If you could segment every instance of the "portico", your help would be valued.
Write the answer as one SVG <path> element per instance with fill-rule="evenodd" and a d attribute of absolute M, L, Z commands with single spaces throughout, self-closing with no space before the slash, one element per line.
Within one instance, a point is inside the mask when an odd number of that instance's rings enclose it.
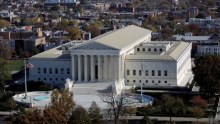
<path fill-rule="evenodd" d="M 117 63 L 119 55 L 119 50 L 95 42 L 92 42 L 79 46 L 72 48 L 71 52 L 72 70 L 72 80 L 76 81 L 77 82 L 92 82 L 111 81 L 116 80 L 118 76 L 116 75 L 115 71 L 117 71 Z"/>
<path fill-rule="evenodd" d="M 116 75 L 114 73 L 116 69 L 115 64 L 116 66 L 116 60 L 117 56 L 115 55 L 77 55 L 73 54 L 72 57 L 72 79 L 78 82 L 84 82 L 103 81 L 113 81 L 116 77 Z"/>

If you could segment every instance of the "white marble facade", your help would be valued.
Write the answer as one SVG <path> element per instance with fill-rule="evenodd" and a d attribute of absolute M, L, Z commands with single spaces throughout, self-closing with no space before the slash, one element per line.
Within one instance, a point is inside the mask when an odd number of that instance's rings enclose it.
<path fill-rule="evenodd" d="M 30 58 L 29 62 L 34 64 L 34 68 L 30 70 L 29 76 L 29 80 L 42 81 L 48 83 L 61 84 L 65 84 L 65 79 L 69 78 L 75 82 L 114 82 L 116 81 L 121 82 L 127 85 L 134 86 L 132 85 L 140 86 L 140 82 L 151 82 L 154 80 L 155 83 L 149 83 L 145 86 L 153 85 L 151 86 L 177 86 L 183 80 L 179 79 L 177 72 L 179 67 L 179 61 L 187 62 L 192 60 L 188 57 L 184 57 L 190 55 L 191 45 L 190 43 L 184 43 L 172 44 L 168 43 L 163 47 L 162 51 L 158 48 L 158 52 L 153 52 L 149 57 L 149 53 L 141 52 L 137 51 L 137 47 L 142 49 L 146 47 L 146 49 L 158 47 L 159 45 L 154 43 L 150 41 L 151 37 L 151 31 L 135 26 L 129 26 L 122 29 L 105 34 L 76 46 L 69 46 L 67 47 L 61 46 L 45 52 L 39 54 Z M 180 78 L 184 78 L 185 71 L 191 69 L 191 63 L 188 63 L 188 67 L 181 71 L 182 75 Z M 147 69 L 149 71 L 149 75 L 145 75 Z M 152 76 L 152 70 L 154 70 L 155 76 Z M 134 69 L 136 74 L 134 76 L 133 74 Z M 166 77 L 164 73 L 169 73 Z M 161 72 L 160 76 L 156 76 Z M 154 54 L 155 58 L 151 56 Z M 128 70 L 130 71 L 128 75 Z M 183 58 L 184 60 L 179 59 Z M 160 45 L 162 46 L 165 44 Z"/>

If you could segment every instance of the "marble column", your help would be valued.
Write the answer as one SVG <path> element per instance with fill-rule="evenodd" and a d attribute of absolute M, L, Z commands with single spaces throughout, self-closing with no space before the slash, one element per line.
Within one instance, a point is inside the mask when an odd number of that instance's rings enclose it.
<path fill-rule="evenodd" d="M 87 61 L 87 55 L 84 55 L 84 81 L 88 81 L 88 76 L 87 73 L 88 75 L 87 63 L 88 59 Z"/>
<path fill-rule="evenodd" d="M 80 83 L 81 79 L 81 55 L 78 55 L 78 80 Z"/>
<path fill-rule="evenodd" d="M 112 69 L 111 60 L 111 56 L 110 54 L 108 61 L 108 80 L 111 81 L 111 77 L 112 75 L 111 71 Z"/>
<path fill-rule="evenodd" d="M 108 76 L 107 78 L 108 74 L 107 71 L 108 73 L 108 67 L 107 63 L 108 63 L 107 59 L 107 55 L 105 55 L 104 58 L 104 71 L 103 72 L 104 76 L 104 80 L 107 81 L 108 80 Z"/>
<path fill-rule="evenodd" d="M 72 55 L 72 80 L 75 81 L 75 55 Z"/>
<path fill-rule="evenodd" d="M 91 72 L 90 70 L 91 77 L 91 81 L 94 81 L 94 72 L 95 74 L 94 67 L 94 56 L 92 55 L 90 55 L 90 64 L 91 70 L 90 68 Z"/>
<path fill-rule="evenodd" d="M 114 81 L 115 79 L 115 72 L 114 74 L 115 68 L 115 64 L 114 66 L 115 62 L 113 54 L 111 57 L 111 80 Z"/>
<path fill-rule="evenodd" d="M 101 55 L 96 56 L 98 57 L 98 79 L 100 82 L 102 78 L 101 75 L 102 77 L 101 72 Z"/>

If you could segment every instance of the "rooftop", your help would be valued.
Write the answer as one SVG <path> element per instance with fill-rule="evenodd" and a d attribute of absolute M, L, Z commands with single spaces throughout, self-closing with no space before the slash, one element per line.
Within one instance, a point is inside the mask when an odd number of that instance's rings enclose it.
<path fill-rule="evenodd" d="M 53 48 L 49 50 L 38 54 L 30 58 L 31 59 L 35 59 L 35 58 L 39 59 L 43 58 L 52 59 L 70 59 L 70 55 L 66 54 L 62 54 L 62 50 L 61 46 L 59 46 L 54 48 Z"/>
<path fill-rule="evenodd" d="M 117 30 L 116 30 L 106 33 L 97 37 L 93 39 L 94 41 L 117 49 L 122 49 L 127 46 L 130 45 L 135 42 L 147 35 L 151 34 L 151 31 L 137 26 L 131 25 L 128 26 Z"/>
<path fill-rule="evenodd" d="M 185 36 L 179 35 L 175 35 L 174 38 L 175 40 L 182 41 L 182 40 L 189 41 L 205 41 L 210 39 L 212 37 L 210 36 Z"/>
<path fill-rule="evenodd" d="M 147 54 L 135 55 L 130 55 L 126 56 L 126 60 L 153 60 L 153 61 L 160 60 L 173 60 L 177 61 L 178 59 L 181 55 L 191 44 L 186 42 L 174 42 L 168 41 L 172 44 L 171 45 L 170 49 L 166 52 L 163 53 L 159 55 L 151 54 L 145 53 Z M 163 42 L 165 42 L 164 40 Z"/>

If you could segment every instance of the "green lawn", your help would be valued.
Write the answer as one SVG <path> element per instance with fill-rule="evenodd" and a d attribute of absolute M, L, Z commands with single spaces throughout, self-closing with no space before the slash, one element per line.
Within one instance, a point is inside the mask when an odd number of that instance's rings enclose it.
<path fill-rule="evenodd" d="M 24 60 L 8 60 L 10 61 L 9 68 L 10 71 L 19 71 L 23 69 L 24 69 Z"/>

